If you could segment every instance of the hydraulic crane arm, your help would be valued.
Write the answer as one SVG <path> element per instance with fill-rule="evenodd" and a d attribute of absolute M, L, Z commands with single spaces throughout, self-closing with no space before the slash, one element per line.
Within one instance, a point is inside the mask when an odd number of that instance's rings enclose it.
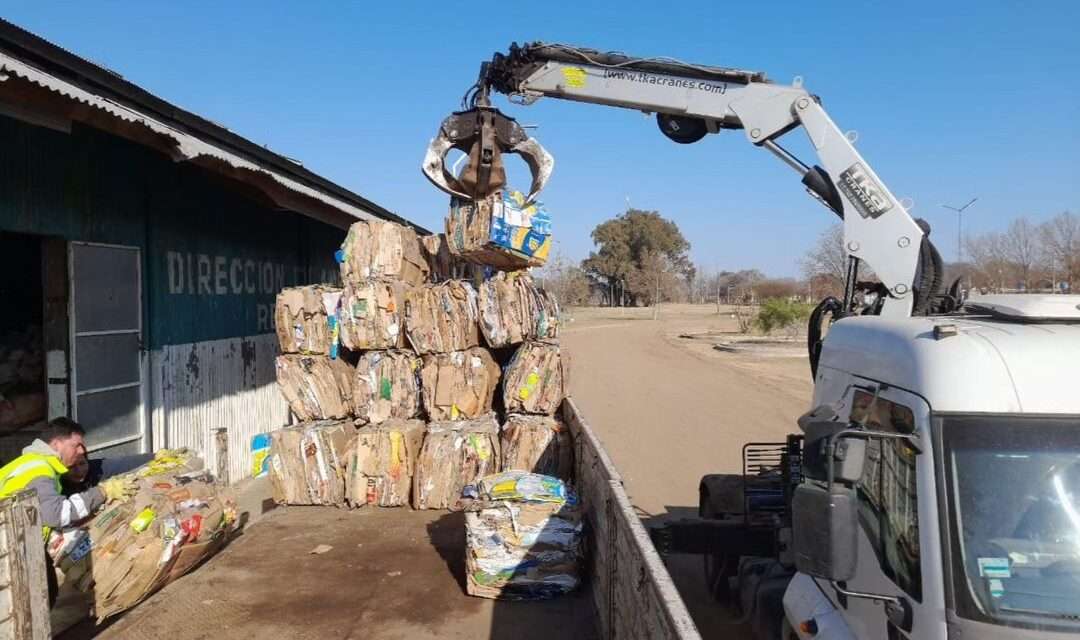
<path fill-rule="evenodd" d="M 851 257 L 868 263 L 889 291 L 880 312 L 894 317 L 926 313 L 939 282 L 939 266 L 929 259 L 932 252 L 922 226 L 914 220 L 822 108 L 820 101 L 797 82 L 791 85 L 774 84 L 759 72 L 688 64 L 666 59 L 641 59 L 561 45 L 533 43 L 498 54 L 482 66 L 480 78 L 466 97 L 466 110 L 447 119 L 461 149 L 476 151 L 481 145 L 472 144 L 483 128 L 479 115 L 518 125 L 489 106 L 490 89 L 508 95 L 513 102 L 529 104 L 544 96 L 656 113 L 661 131 L 675 142 L 689 143 L 724 129 L 742 129 L 751 144 L 768 150 L 801 175 L 808 191 L 843 219 L 845 249 Z M 778 144 L 779 138 L 801 126 L 819 158 L 820 166 L 808 166 Z M 534 169 L 533 196 L 542 187 L 551 168 L 551 159 L 541 150 L 523 153 Z M 473 180 L 468 195 L 481 196 L 502 185 Z M 519 151 L 523 134 L 518 127 L 513 144 L 488 145 L 495 157 L 500 150 Z M 440 184 L 431 150 L 424 166 L 425 172 L 440 188 L 461 193 Z M 460 119 L 477 119 L 476 135 L 465 132 Z M 475 153 L 470 152 L 470 171 L 476 173 Z M 451 137 L 445 123 L 439 137 Z M 547 172 L 538 174 L 538 164 Z"/>

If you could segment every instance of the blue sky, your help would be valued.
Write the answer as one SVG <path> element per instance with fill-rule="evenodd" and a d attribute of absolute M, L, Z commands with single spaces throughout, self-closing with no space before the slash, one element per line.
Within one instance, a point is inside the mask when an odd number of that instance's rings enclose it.
<path fill-rule="evenodd" d="M 418 169 L 427 141 L 476 76 L 480 62 L 515 41 L 548 40 L 646 56 L 671 56 L 698 63 L 762 70 L 783 83 L 801 74 L 841 128 L 859 131 L 858 147 L 895 194 L 915 200 L 914 214 L 928 219 L 947 260 L 955 257 L 955 216 L 939 206 L 980 198 L 965 217 L 965 233 L 1003 228 L 1014 215 L 1043 219 L 1064 210 L 1080 211 L 1080 2 L 774 3 L 516 3 L 52 2 L 17 0 L 4 3 L 0 15 L 114 71 L 164 98 L 222 124 L 430 228 L 440 229 L 448 198 L 424 180 Z M 676 221 L 691 242 L 693 259 L 702 269 L 759 267 L 771 275 L 796 275 L 798 259 L 833 217 L 803 193 L 795 174 L 737 133 L 709 137 L 693 146 L 674 145 L 657 131 L 654 121 L 638 113 L 548 99 L 528 108 L 507 106 L 501 97 L 499 104 L 524 123 L 541 125 L 534 133 L 556 157 L 556 172 L 543 198 L 553 216 L 559 249 L 571 258 L 583 258 L 591 248 L 590 229 L 627 206 L 658 210 Z"/>

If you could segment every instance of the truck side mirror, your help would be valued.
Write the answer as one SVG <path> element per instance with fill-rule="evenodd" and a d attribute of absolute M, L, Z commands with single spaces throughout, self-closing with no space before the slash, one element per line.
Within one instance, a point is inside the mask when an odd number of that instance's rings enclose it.
<path fill-rule="evenodd" d="M 851 427 L 845 423 L 831 421 L 825 422 L 815 421 L 801 425 L 804 431 L 802 470 L 805 477 L 815 480 L 827 481 L 828 447 L 831 436 Z M 836 440 L 836 448 L 833 456 L 834 482 L 855 483 L 859 481 L 862 475 L 866 454 L 866 438 L 841 437 Z"/>
<path fill-rule="evenodd" d="M 816 577 L 836 582 L 849 580 L 854 577 L 857 563 L 857 498 L 854 489 L 835 484 L 830 489 L 812 482 L 805 482 L 796 488 L 792 502 L 793 534 L 793 550 L 798 571 Z"/>

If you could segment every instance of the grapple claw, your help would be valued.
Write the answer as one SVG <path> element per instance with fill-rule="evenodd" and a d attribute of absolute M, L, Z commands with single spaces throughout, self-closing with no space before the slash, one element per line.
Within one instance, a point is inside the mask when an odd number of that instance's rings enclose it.
<path fill-rule="evenodd" d="M 533 174 L 528 200 L 532 201 L 547 183 L 554 165 L 553 157 L 534 139 L 530 138 L 515 120 L 488 106 L 480 106 L 467 111 L 455 112 L 443 121 L 436 136 L 429 145 L 422 164 L 422 172 L 438 188 L 452 195 L 468 199 L 482 199 L 506 185 L 506 177 L 502 157 L 503 153 L 515 153 L 522 156 Z M 468 155 L 468 162 L 458 177 L 454 176 L 445 166 L 446 156 L 450 149 L 458 149 Z"/>

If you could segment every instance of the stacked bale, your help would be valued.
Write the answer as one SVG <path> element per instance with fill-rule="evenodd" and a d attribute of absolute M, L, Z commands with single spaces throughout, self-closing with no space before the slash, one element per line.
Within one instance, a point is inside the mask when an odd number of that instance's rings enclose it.
<path fill-rule="evenodd" d="M 367 425 L 357 431 L 356 440 L 349 453 L 346 468 L 346 499 L 353 508 L 371 505 L 387 507 L 408 505 L 411 496 L 413 479 L 426 427 L 421 420 L 405 420 L 393 418 L 376 425 Z"/>
<path fill-rule="evenodd" d="M 424 407 L 431 421 L 441 421 L 478 418 L 491 412 L 492 404 L 500 376 L 500 369 L 489 351 L 480 347 L 474 347 L 463 351 L 424 355 L 421 375 Z"/>
<path fill-rule="evenodd" d="M 565 481 L 572 481 L 573 467 L 573 443 L 568 429 L 559 417 L 553 416 L 518 414 L 510 414 L 502 426 L 500 433 L 500 445 L 502 453 L 502 471 L 525 471 L 555 477 Z"/>
<path fill-rule="evenodd" d="M 549 415 L 554 415 L 562 401 L 568 382 L 568 368 L 559 345 L 556 341 L 529 341 L 520 346 L 507 366 L 503 389 L 503 401 L 507 412 Z"/>
<path fill-rule="evenodd" d="M 417 509 L 444 509 L 457 510 L 461 508 L 463 491 L 468 486 L 493 473 L 499 468 L 500 454 L 497 423 L 493 413 L 480 418 L 469 420 L 434 422 L 430 423 L 418 458 L 413 486 L 413 507 Z"/>
<path fill-rule="evenodd" d="M 358 359 L 352 393 L 352 398 L 355 415 L 359 423 L 378 424 L 392 418 L 407 419 L 417 417 L 420 412 L 420 388 L 417 375 L 423 361 L 411 351 L 400 350 L 376 351 L 363 352 Z"/>

